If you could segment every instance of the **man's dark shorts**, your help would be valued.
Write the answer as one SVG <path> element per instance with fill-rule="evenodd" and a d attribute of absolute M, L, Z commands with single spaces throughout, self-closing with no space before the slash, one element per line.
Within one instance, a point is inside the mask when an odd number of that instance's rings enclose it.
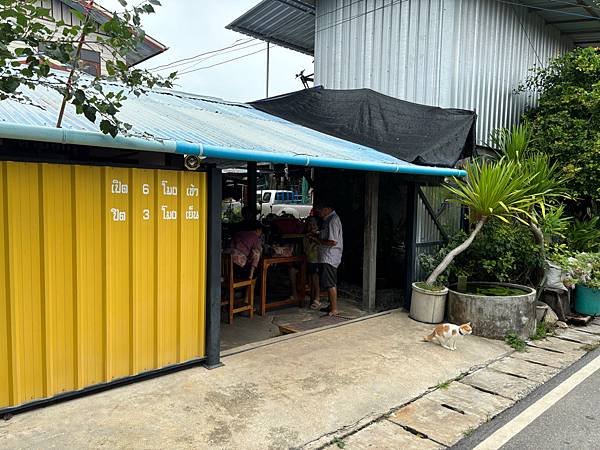
<path fill-rule="evenodd" d="M 316 263 L 306 263 L 308 275 L 309 274 L 319 274 L 319 268 L 320 264 Z"/>
<path fill-rule="evenodd" d="M 323 263 L 320 266 L 320 287 L 326 289 L 333 288 L 337 286 L 337 268 L 329 264 Z"/>

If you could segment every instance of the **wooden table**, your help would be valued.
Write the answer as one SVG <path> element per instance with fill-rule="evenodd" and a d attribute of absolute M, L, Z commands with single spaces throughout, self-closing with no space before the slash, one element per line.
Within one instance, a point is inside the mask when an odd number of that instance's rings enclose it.
<path fill-rule="evenodd" d="M 288 257 L 266 257 L 261 260 L 261 287 L 260 310 L 260 315 L 265 315 L 267 310 L 287 305 L 296 305 L 301 306 L 305 296 L 306 272 L 306 260 L 305 256 L 292 256 Z M 301 266 L 300 273 L 300 282 L 298 292 L 296 294 L 297 299 L 295 300 L 292 298 L 285 300 L 269 303 L 267 303 L 267 297 L 266 293 L 267 285 L 267 275 L 269 267 L 276 265 L 291 265 L 299 262 Z"/>

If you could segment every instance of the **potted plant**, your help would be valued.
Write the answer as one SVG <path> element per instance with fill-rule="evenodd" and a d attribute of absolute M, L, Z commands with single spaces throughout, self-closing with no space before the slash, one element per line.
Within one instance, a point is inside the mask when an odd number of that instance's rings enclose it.
<path fill-rule="evenodd" d="M 495 217 L 507 223 L 513 218 L 522 222 L 526 222 L 525 218 L 529 218 L 532 205 L 540 199 L 530 193 L 528 189 L 530 179 L 517 162 L 502 158 L 497 161 L 473 161 L 466 166 L 467 176 L 463 179 L 454 178 L 452 183 L 444 186 L 453 195 L 451 201 L 457 202 L 468 208 L 472 230 L 466 239 L 447 254 L 424 282 L 413 283 L 410 313 L 410 317 L 418 321 L 430 323 L 440 323 L 444 318 L 446 296 L 449 290 L 438 283 L 438 279 L 453 261 L 455 257 L 467 249 L 489 219 Z"/>
<path fill-rule="evenodd" d="M 550 207 L 553 201 L 565 196 L 565 178 L 561 173 L 557 165 L 550 162 L 547 156 L 529 150 L 531 131 L 527 125 L 518 125 L 509 130 L 499 130 L 493 138 L 498 148 L 499 159 L 480 162 L 476 161 L 467 165 L 467 179 L 454 179 L 454 184 L 446 186 L 455 201 L 469 209 L 470 222 L 475 225 L 466 240 L 449 252 L 424 283 L 413 284 L 413 299 L 410 316 L 416 320 L 437 323 L 443 320 L 447 290 L 440 288 L 438 278 L 448 267 L 455 257 L 467 249 L 488 220 L 495 217 L 506 223 L 516 220 L 528 226 L 538 243 L 541 255 L 545 258 L 545 242 L 540 223 L 552 216 L 547 212 L 556 210 Z M 530 291 L 524 297 L 531 298 Z M 535 317 L 531 320 L 535 323 Z"/>
<path fill-rule="evenodd" d="M 591 253 L 581 252 L 564 258 L 561 262 L 561 264 L 565 273 L 563 281 L 565 285 L 570 288 L 575 288 L 575 311 L 581 314 L 596 316 L 600 316 L 600 253 Z"/>

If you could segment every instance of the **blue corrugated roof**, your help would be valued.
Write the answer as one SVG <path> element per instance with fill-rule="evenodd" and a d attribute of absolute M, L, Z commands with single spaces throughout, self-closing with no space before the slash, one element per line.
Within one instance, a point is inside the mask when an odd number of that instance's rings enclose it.
<path fill-rule="evenodd" d="M 317 158 L 334 160 L 382 164 L 406 167 L 408 172 L 441 175 L 456 174 L 451 169 L 437 169 L 439 173 L 429 172 L 431 168 L 414 165 L 368 147 L 356 144 L 303 127 L 260 111 L 248 105 L 174 91 L 161 89 L 151 91 L 139 97 L 132 95 L 125 101 L 119 115 L 122 120 L 133 125 L 132 135 L 150 134 L 155 141 L 174 141 L 187 147 L 186 143 L 196 145 L 255 152 L 264 156 L 266 163 L 272 154 L 275 162 L 280 162 L 282 156 L 305 156 L 311 161 Z M 61 100 L 59 93 L 39 86 L 35 91 L 25 90 L 25 94 L 39 107 L 8 100 L 0 102 L 0 125 L 18 124 L 35 127 L 36 133 L 31 136 L 39 136 L 40 128 L 54 128 Z M 76 114 L 73 107 L 68 105 L 63 123 L 63 129 L 88 132 L 97 132 L 99 128 L 84 117 Z M 7 127 L 3 125 L 0 129 L 0 137 L 15 137 L 4 133 Z M 102 145 L 110 146 L 110 140 L 104 139 Z M 231 155 L 230 159 L 246 159 Z M 113 146 L 122 148 L 124 144 Z"/>

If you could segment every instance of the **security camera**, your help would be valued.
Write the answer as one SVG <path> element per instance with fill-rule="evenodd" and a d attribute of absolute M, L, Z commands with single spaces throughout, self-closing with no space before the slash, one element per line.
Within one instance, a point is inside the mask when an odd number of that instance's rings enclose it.
<path fill-rule="evenodd" d="M 199 156 L 195 155 L 185 155 L 184 158 L 184 162 L 185 168 L 191 171 L 197 170 L 199 167 L 201 162 L 201 158 Z"/>

